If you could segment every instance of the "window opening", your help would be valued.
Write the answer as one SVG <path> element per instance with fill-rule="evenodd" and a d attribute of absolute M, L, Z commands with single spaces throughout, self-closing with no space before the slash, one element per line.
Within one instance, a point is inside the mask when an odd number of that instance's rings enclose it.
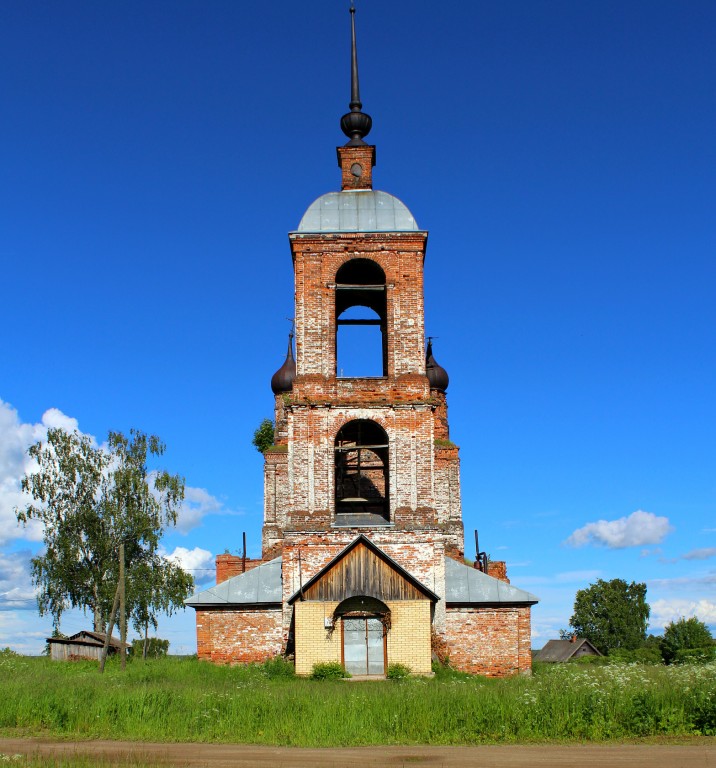
<path fill-rule="evenodd" d="M 356 377 L 387 376 L 386 294 L 385 274 L 378 264 L 368 259 L 353 259 L 343 264 L 336 274 L 336 374 L 340 377 Z"/>
<path fill-rule="evenodd" d="M 336 519 L 338 523 L 358 525 L 385 524 L 389 519 L 388 437 L 384 430 L 377 423 L 367 420 L 355 420 L 344 425 L 338 433 L 335 442 L 335 483 Z"/>

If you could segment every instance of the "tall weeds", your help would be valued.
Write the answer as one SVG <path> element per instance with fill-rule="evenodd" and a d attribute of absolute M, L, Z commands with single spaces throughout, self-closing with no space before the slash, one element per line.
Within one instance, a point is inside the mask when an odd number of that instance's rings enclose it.
<path fill-rule="evenodd" d="M 619 664 L 603 666 L 555 665 L 540 668 L 534 676 L 495 680 L 450 673 L 439 674 L 435 678 L 377 682 L 318 682 L 288 677 L 285 666 L 220 667 L 190 659 L 171 658 L 131 662 L 123 675 L 113 663 L 101 678 L 94 663 L 61 663 L 42 658 L 0 657 L 0 732 L 4 734 L 42 734 L 50 736 L 165 741 L 229 742 L 303 746 L 337 746 L 393 744 L 459 744 L 616 739 L 659 735 L 716 734 L 716 664 L 662 667 Z"/>

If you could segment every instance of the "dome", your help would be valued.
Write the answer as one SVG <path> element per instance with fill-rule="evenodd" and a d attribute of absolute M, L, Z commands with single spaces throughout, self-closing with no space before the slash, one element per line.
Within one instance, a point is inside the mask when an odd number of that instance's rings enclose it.
<path fill-rule="evenodd" d="M 292 343 L 293 335 L 289 334 L 288 348 L 286 358 L 283 364 L 274 374 L 271 380 L 271 387 L 274 394 L 287 393 L 291 391 L 296 375 L 296 364 L 293 354 Z"/>
<path fill-rule="evenodd" d="M 397 198 L 384 191 L 366 190 L 349 190 L 324 194 L 310 205 L 300 222 L 297 232 L 384 232 L 419 231 L 418 225 L 408 208 Z"/>
<path fill-rule="evenodd" d="M 430 388 L 445 392 L 449 383 L 449 378 L 446 370 L 437 363 L 433 355 L 432 346 L 432 341 L 429 339 L 426 354 L 426 374 L 430 384 Z"/>

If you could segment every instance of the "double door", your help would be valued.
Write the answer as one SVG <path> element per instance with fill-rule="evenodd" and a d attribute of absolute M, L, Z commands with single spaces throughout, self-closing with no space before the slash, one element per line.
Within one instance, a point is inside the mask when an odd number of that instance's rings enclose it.
<path fill-rule="evenodd" d="M 344 667 L 352 675 L 362 676 L 367 675 L 381 676 L 385 674 L 385 649 L 383 624 L 379 618 L 371 617 L 346 617 L 342 619 L 343 627 L 343 647 Z"/>

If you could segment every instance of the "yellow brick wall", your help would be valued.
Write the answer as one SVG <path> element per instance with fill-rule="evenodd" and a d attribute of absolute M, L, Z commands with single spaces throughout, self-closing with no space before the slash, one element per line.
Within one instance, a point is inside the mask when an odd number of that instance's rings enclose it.
<path fill-rule="evenodd" d="M 331 634 L 325 629 L 325 618 L 331 618 L 338 603 L 334 602 L 325 602 L 299 601 L 294 605 L 295 615 L 295 670 L 298 675 L 310 675 L 314 664 L 326 662 L 341 662 L 341 628 L 339 622 Z"/>
<path fill-rule="evenodd" d="M 387 664 L 398 663 L 408 666 L 413 674 L 426 675 L 431 673 L 431 603 L 427 600 L 395 601 L 386 603 L 391 611 L 391 628 L 387 636 Z M 298 675 L 310 675 L 314 664 L 335 661 L 341 663 L 341 627 L 339 621 L 331 635 L 325 628 L 325 618 L 331 618 L 338 603 L 305 601 L 295 603 L 295 670 Z"/>
<path fill-rule="evenodd" d="M 391 628 L 387 636 L 387 664 L 399 663 L 409 667 L 412 673 L 418 675 L 426 675 L 431 673 L 431 604 L 429 600 L 414 600 L 412 601 L 398 601 L 386 603 L 391 611 Z"/>

